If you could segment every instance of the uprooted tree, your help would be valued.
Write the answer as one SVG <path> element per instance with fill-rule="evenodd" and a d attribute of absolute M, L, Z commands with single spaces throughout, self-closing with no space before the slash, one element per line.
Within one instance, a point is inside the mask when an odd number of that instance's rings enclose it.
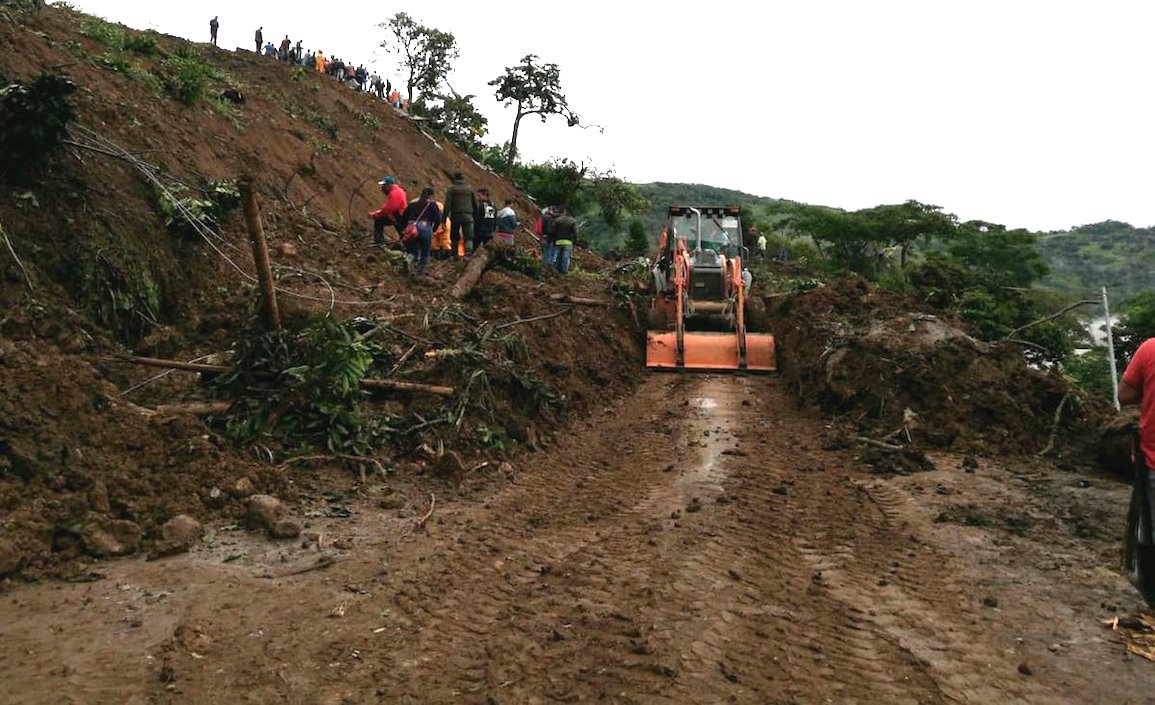
<path fill-rule="evenodd" d="M 489 82 L 490 86 L 495 86 L 495 98 L 507 106 L 515 106 L 516 110 L 512 134 L 509 144 L 506 168 L 506 178 L 512 178 L 517 152 L 517 143 L 520 123 L 523 118 L 530 115 L 539 115 L 544 123 L 550 115 L 563 115 L 570 127 L 579 125 L 579 116 L 569 108 L 567 100 L 560 87 L 560 70 L 555 63 L 542 63 L 537 55 L 529 54 L 522 58 L 519 64 L 505 69 L 505 73 Z"/>
<path fill-rule="evenodd" d="M 387 22 L 377 25 L 390 33 L 380 46 L 384 49 L 399 56 L 399 68 L 406 77 L 407 97 L 411 105 L 414 101 L 415 91 L 424 95 L 434 95 L 445 78 L 452 70 L 452 64 L 460 54 L 453 34 L 425 26 L 414 20 L 408 13 L 398 12 Z"/>

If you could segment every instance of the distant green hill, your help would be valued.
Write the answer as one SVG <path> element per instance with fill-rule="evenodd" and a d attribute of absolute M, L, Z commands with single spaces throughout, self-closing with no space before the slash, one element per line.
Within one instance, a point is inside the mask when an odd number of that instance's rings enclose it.
<path fill-rule="evenodd" d="M 1105 221 L 1100 223 L 1081 226 L 1072 230 L 1039 234 L 1039 245 L 1052 271 L 1040 284 L 1074 295 L 1088 295 L 1097 293 L 1102 286 L 1106 286 L 1114 299 L 1125 300 L 1141 292 L 1155 290 L 1155 227 L 1137 228 L 1119 221 Z"/>

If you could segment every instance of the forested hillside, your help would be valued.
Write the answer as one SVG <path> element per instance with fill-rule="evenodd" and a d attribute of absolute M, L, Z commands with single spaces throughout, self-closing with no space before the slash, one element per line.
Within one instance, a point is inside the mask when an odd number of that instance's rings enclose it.
<path fill-rule="evenodd" d="M 1076 295 L 1084 295 L 1106 286 L 1116 299 L 1130 299 L 1141 292 L 1155 289 L 1155 227 L 1137 228 L 1129 224 L 1117 221 L 1105 221 L 1064 231 L 1042 234 L 1039 238 L 1039 246 L 1051 269 L 1051 274 L 1042 280 L 1042 285 Z"/>

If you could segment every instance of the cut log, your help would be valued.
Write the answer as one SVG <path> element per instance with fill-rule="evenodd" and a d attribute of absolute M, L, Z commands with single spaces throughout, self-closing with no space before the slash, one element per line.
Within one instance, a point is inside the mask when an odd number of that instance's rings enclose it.
<path fill-rule="evenodd" d="M 556 302 L 576 305 L 593 306 L 608 306 L 612 305 L 612 301 L 597 299 L 593 299 L 580 297 L 576 297 L 565 294 L 556 293 L 550 295 L 550 300 Z"/>
<path fill-rule="evenodd" d="M 265 321 L 269 328 L 276 330 L 281 328 L 279 309 L 276 298 L 275 280 L 273 276 L 256 195 L 253 189 L 253 178 L 247 175 L 242 177 L 236 182 L 241 196 L 243 210 L 248 231 L 262 297 Z"/>
<path fill-rule="evenodd" d="M 475 251 L 465 269 L 450 291 L 451 298 L 457 301 L 461 301 L 472 292 L 484 273 L 493 265 L 497 249 L 487 242 L 479 250 Z"/>

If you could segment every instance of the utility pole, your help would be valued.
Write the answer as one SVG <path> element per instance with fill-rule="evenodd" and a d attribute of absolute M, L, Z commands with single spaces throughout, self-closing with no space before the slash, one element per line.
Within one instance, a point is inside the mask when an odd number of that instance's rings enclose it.
<path fill-rule="evenodd" d="M 263 301 L 264 315 L 267 326 L 271 329 L 280 330 L 281 324 L 275 289 L 275 282 L 272 272 L 257 199 L 253 187 L 253 177 L 245 175 L 237 181 L 240 193 L 252 251 Z"/>
<path fill-rule="evenodd" d="M 1111 379 L 1112 400 L 1115 410 L 1119 411 L 1121 407 L 1118 395 L 1118 391 L 1117 368 L 1113 342 L 1112 324 L 1109 306 L 1108 295 L 1106 287 L 1101 288 L 1104 316 L 1106 321 L 1107 337 L 1107 347 L 1110 367 Z"/>

